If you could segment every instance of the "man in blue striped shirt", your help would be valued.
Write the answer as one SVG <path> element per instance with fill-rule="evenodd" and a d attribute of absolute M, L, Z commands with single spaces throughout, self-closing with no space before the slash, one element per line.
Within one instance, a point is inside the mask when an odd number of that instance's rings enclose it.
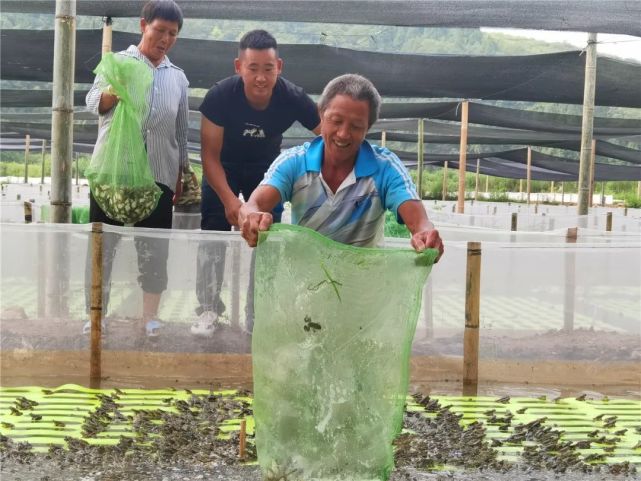
<path fill-rule="evenodd" d="M 173 195 L 179 196 L 181 185 L 181 171 L 188 166 L 187 136 L 188 130 L 188 81 L 183 71 L 172 63 L 166 55 L 175 43 L 183 22 L 183 16 L 180 8 L 173 0 L 151 0 L 143 6 L 140 22 L 142 36 L 139 45 L 130 45 L 128 49 L 117 54 L 137 59 L 146 64 L 153 72 L 153 83 L 149 98 L 149 109 L 142 126 L 142 132 L 152 173 L 162 193 L 156 209 L 145 219 L 134 225 L 140 227 L 172 229 Z M 135 244 L 138 255 L 139 281 L 143 291 L 143 331 L 150 337 L 158 336 L 160 325 L 156 318 L 162 292 L 167 288 L 167 273 L 168 239 L 136 236 Z M 87 110 L 99 114 L 101 120 L 95 152 L 99 151 L 109 132 L 109 128 L 118 99 L 103 79 L 98 75 L 86 98 Z M 104 284 L 107 288 L 103 294 L 103 312 L 106 312 L 111 272 L 111 261 L 115 255 L 116 244 L 112 242 L 104 244 L 103 255 L 106 260 L 103 272 Z M 105 214 L 91 195 L 90 197 L 90 221 L 122 226 Z M 88 333 L 91 325 L 86 322 L 83 332 Z"/>
<path fill-rule="evenodd" d="M 443 244 L 438 232 L 429 220 L 409 174 L 396 155 L 384 148 L 371 145 L 364 139 L 368 130 L 377 120 L 381 101 L 380 96 L 372 83 L 361 75 L 347 74 L 334 79 L 325 88 L 319 102 L 321 121 L 321 136 L 310 143 L 284 151 L 271 165 L 261 184 L 239 210 L 239 224 L 243 236 L 251 247 L 256 245 L 259 231 L 267 230 L 273 221 L 271 211 L 278 202 L 291 201 L 293 223 L 311 228 L 339 242 L 366 247 L 376 246 L 382 238 L 385 210 L 391 210 L 400 221 L 405 223 L 412 234 L 411 244 L 418 252 L 427 248 L 439 249 L 439 258 L 443 251 Z"/>

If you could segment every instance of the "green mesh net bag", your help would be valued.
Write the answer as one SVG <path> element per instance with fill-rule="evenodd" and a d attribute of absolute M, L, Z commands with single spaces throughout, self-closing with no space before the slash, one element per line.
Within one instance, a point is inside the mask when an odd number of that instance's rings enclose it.
<path fill-rule="evenodd" d="M 134 224 L 148 217 L 156 207 L 162 191 L 156 184 L 150 168 L 141 128 L 142 123 L 148 110 L 149 93 L 153 80 L 151 69 L 143 62 L 125 56 L 106 53 L 94 72 L 112 87 L 119 100 L 117 104 L 102 146 L 94 152 L 87 173 L 91 191 L 97 203 L 109 218 L 128 224 Z"/>
<path fill-rule="evenodd" d="M 257 450 L 259 463 L 267 480 L 343 480 L 358 481 L 387 479 L 393 467 L 393 441 L 400 431 L 408 386 L 409 354 L 419 312 L 422 289 L 437 254 L 431 249 L 419 254 L 409 249 L 378 249 L 358 248 L 335 242 L 303 227 L 274 225 L 268 233 L 262 233 L 256 254 L 255 289 L 255 322 L 252 347 Z"/>

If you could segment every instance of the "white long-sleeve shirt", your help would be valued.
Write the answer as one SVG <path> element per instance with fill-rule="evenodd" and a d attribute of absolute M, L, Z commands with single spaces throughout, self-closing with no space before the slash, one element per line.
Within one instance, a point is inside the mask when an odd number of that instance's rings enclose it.
<path fill-rule="evenodd" d="M 153 70 L 153 82 L 148 103 L 149 109 L 143 124 L 142 134 L 146 145 L 149 162 L 155 181 L 174 190 L 181 170 L 188 165 L 187 135 L 188 131 L 188 81 L 183 71 L 172 63 L 167 57 L 156 67 L 143 55 L 135 45 L 130 45 L 128 49 L 117 54 L 135 58 L 146 63 Z M 86 106 L 89 111 L 99 116 L 98 108 L 102 93 L 107 87 L 105 80 L 98 75 L 86 97 Z M 105 142 L 108 129 L 115 109 L 111 109 L 101 116 L 101 123 L 95 147 L 95 151 Z"/>

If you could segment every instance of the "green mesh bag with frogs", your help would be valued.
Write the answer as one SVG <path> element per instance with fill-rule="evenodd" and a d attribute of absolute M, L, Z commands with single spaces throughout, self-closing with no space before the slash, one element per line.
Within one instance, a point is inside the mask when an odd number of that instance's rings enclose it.
<path fill-rule="evenodd" d="M 97 203 L 109 218 L 127 224 L 134 224 L 148 217 L 156 207 L 162 191 L 156 184 L 150 167 L 141 130 L 142 123 L 148 111 L 149 94 L 153 79 L 152 71 L 144 62 L 121 55 L 116 55 L 110 52 L 105 54 L 94 71 L 113 91 L 119 98 L 101 146 L 94 151 L 87 173 L 91 191 Z"/>
<path fill-rule="evenodd" d="M 335 242 L 309 229 L 275 224 L 268 233 L 262 233 L 256 254 L 255 287 L 255 319 L 252 350 L 254 385 L 254 406 L 258 460 L 267 480 L 341 480 L 358 481 L 387 479 L 393 468 L 393 440 L 400 433 L 408 386 L 410 350 L 420 308 L 422 290 L 437 254 L 432 248 L 419 254 L 410 249 L 358 248 Z"/>

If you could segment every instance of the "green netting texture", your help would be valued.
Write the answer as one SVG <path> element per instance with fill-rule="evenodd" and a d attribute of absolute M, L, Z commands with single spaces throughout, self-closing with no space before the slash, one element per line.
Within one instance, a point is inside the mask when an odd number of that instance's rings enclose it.
<path fill-rule="evenodd" d="M 142 122 L 148 110 L 149 93 L 153 80 L 152 72 L 145 63 L 125 56 L 106 53 L 95 70 L 113 89 L 119 98 L 104 141 L 94 153 L 87 171 L 87 175 L 92 193 L 101 209 L 112 219 L 128 224 L 134 224 L 149 216 L 156 206 L 162 191 L 156 184 L 150 168 L 141 128 Z"/>
<path fill-rule="evenodd" d="M 295 226 L 276 225 L 266 234 L 262 234 L 256 256 L 255 293 L 255 323 L 252 348 L 258 459 L 267 479 L 346 480 L 386 480 L 393 467 L 392 441 L 400 431 L 408 383 L 409 355 L 420 306 L 422 289 L 437 253 L 432 249 L 419 254 L 409 249 L 379 249 L 357 248 L 332 241 L 308 229 Z"/>

